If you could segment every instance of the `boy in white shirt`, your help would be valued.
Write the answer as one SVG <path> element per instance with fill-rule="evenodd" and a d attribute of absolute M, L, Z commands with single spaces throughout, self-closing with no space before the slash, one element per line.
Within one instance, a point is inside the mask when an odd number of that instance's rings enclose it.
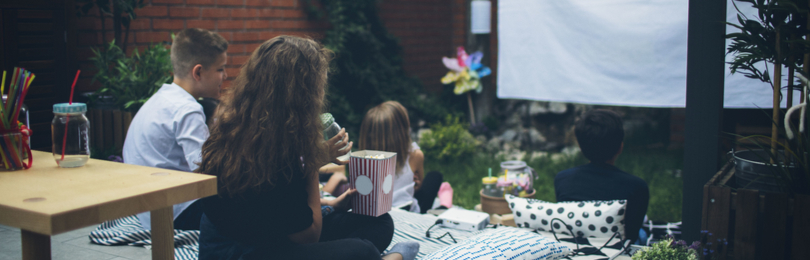
<path fill-rule="evenodd" d="M 181 30 L 176 36 L 171 48 L 171 58 L 174 74 L 173 84 L 164 84 L 141 108 L 134 117 L 128 130 L 123 149 L 124 163 L 191 172 L 197 168 L 201 158 L 201 147 L 209 135 L 203 108 L 196 100 L 203 97 L 217 98 L 223 81 L 227 76 L 224 69 L 227 59 L 228 42 L 221 36 L 208 30 L 194 28 Z M 173 205 L 174 229 L 198 230 L 203 208 L 195 200 Z M 138 214 L 139 220 L 145 229 L 152 229 L 149 211 Z"/>

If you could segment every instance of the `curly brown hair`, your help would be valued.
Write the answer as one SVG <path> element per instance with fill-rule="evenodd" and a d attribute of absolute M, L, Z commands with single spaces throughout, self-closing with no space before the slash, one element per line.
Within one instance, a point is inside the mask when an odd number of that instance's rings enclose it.
<path fill-rule="evenodd" d="M 313 40 L 290 36 L 279 36 L 265 42 L 254 51 L 225 95 L 215 114 L 209 137 L 202 147 L 202 160 L 197 172 L 218 176 L 220 195 L 233 196 L 248 191 L 257 191 L 260 186 L 273 186 L 280 183 L 289 183 L 295 178 L 307 178 L 317 173 L 318 168 L 329 161 L 322 135 L 323 126 L 319 117 L 323 109 L 329 62 L 332 52 Z"/>
<path fill-rule="evenodd" d="M 360 150 L 373 150 L 393 152 L 398 154 L 396 167 L 397 173 L 405 165 L 411 145 L 410 132 L 410 124 L 407 109 L 396 101 L 387 101 L 369 110 L 366 114 L 361 124 L 359 141 L 358 145 Z"/>

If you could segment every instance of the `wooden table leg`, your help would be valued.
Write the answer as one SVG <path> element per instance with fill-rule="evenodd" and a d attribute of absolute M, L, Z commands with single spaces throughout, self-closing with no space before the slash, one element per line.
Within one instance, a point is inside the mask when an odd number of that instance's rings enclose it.
<path fill-rule="evenodd" d="M 157 260 L 170 260 L 174 259 L 173 223 L 173 210 L 172 205 L 168 207 L 151 211 L 151 229 L 152 251 L 152 259 Z"/>
<path fill-rule="evenodd" d="M 21 232 L 22 252 L 23 260 L 51 260 L 51 243 L 49 235 L 44 235 L 24 230 L 20 230 Z"/>

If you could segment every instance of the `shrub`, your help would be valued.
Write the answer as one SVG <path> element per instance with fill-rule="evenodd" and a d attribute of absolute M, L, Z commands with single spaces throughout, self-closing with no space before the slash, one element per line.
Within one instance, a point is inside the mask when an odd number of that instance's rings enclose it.
<path fill-rule="evenodd" d="M 431 131 L 423 135 L 420 139 L 419 145 L 427 158 L 439 160 L 452 161 L 462 160 L 471 158 L 476 149 L 479 144 L 477 140 L 469 133 L 467 124 L 460 122 L 459 116 L 447 115 L 443 123 L 439 122 L 431 125 Z"/>
<path fill-rule="evenodd" d="M 93 49 L 95 56 L 91 59 L 98 70 L 92 80 L 101 83 L 102 87 L 94 93 L 96 98 L 107 96 L 111 98 L 115 108 L 127 111 L 135 112 L 165 83 L 172 82 L 172 67 L 170 59 L 170 51 L 162 44 L 155 44 L 148 47 L 141 53 L 136 49 L 131 56 L 127 57 L 122 49 L 112 41 L 107 46 L 105 51 Z"/>
<path fill-rule="evenodd" d="M 443 101 L 423 90 L 422 83 L 417 79 L 406 74 L 402 67 L 402 49 L 397 38 L 389 32 L 378 15 L 378 0 L 307 0 L 307 8 L 312 19 L 324 19 L 332 26 L 327 30 L 323 41 L 324 45 L 336 54 L 332 62 L 326 99 L 329 105 L 328 110 L 342 126 L 346 127 L 347 131 L 355 136 L 367 110 L 385 101 L 394 100 L 403 104 L 408 110 L 412 126 L 420 119 L 430 122 L 440 121 L 449 111 Z M 440 56 L 435 61 L 440 62 Z"/>
<path fill-rule="evenodd" d="M 654 244 L 650 247 L 637 252 L 632 256 L 632 260 L 698 260 L 696 249 L 699 243 L 691 246 L 686 246 L 686 243 L 682 240 L 675 241 L 674 239 L 670 238 L 669 239 L 663 240 Z"/>

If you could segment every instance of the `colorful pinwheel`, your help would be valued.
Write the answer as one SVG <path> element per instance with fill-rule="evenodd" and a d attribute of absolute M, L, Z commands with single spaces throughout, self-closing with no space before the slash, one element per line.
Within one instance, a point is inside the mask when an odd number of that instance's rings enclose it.
<path fill-rule="evenodd" d="M 470 55 L 467 54 L 463 46 L 459 46 L 457 49 L 457 58 L 451 58 L 443 57 L 442 60 L 445 66 L 451 70 L 440 80 L 444 84 L 449 84 L 455 82 L 454 94 L 460 95 L 468 91 L 475 90 L 478 94 L 483 90 L 480 82 L 480 78 L 491 74 L 490 68 L 484 66 L 480 63 L 483 56 L 482 52 L 478 51 Z"/>

